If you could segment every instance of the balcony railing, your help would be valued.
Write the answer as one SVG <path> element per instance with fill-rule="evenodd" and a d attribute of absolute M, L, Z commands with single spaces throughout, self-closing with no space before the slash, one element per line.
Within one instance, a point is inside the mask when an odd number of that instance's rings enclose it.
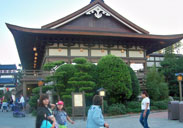
<path fill-rule="evenodd" d="M 52 75 L 52 73 L 48 71 L 36 70 L 24 70 L 22 71 L 23 79 L 22 77 L 21 81 L 37 81 L 41 79 L 44 79 L 48 76 Z"/>

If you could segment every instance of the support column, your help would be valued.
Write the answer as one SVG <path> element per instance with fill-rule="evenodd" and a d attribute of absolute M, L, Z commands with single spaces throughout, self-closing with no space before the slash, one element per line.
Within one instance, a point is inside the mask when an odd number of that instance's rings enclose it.
<path fill-rule="evenodd" d="M 27 87 L 26 82 L 23 82 L 23 95 L 26 100 L 27 94 Z"/>

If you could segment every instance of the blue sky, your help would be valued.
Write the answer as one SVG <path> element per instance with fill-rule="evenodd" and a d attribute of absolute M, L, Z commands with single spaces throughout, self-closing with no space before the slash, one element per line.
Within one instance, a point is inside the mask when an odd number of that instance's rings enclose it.
<path fill-rule="evenodd" d="M 6 23 L 32 28 L 40 28 L 41 26 L 56 20 L 73 12 L 89 4 L 90 0 L 0 0 L 0 64 L 10 64 L 14 63 L 18 64 L 20 63 L 15 43 L 12 35 L 7 28 L 5 24 Z M 178 34 L 183 33 L 183 0 L 124 0 L 105 0 L 105 3 L 110 6 L 115 10 L 125 17 L 148 31 L 153 34 Z"/>

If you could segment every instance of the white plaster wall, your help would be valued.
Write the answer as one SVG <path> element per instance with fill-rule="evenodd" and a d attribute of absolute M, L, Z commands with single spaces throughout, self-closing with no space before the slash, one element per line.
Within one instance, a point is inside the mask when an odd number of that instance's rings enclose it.
<path fill-rule="evenodd" d="M 119 57 L 126 57 L 126 52 L 125 50 L 122 54 L 121 51 L 122 50 L 111 50 L 111 54 L 116 56 Z"/>
<path fill-rule="evenodd" d="M 105 56 L 109 53 L 106 52 L 108 51 L 106 50 L 105 49 L 103 53 L 101 50 L 91 50 L 91 56 Z"/>
<path fill-rule="evenodd" d="M 88 56 L 88 50 L 87 49 L 83 49 L 83 52 L 80 52 L 80 49 L 71 49 L 71 56 Z"/>
<path fill-rule="evenodd" d="M 143 58 L 144 56 L 144 52 L 143 50 L 140 54 L 140 51 L 129 51 L 129 57 L 136 57 Z"/>
<path fill-rule="evenodd" d="M 49 49 L 49 56 L 67 56 L 67 49 L 61 49 L 61 51 L 60 51 L 57 49 Z"/>

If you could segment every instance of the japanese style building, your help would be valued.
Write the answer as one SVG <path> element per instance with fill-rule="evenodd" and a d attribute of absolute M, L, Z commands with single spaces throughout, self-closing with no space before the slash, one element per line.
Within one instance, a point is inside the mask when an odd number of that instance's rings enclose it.
<path fill-rule="evenodd" d="M 4 90 L 9 89 L 10 91 L 14 89 L 15 89 L 15 88 L 17 84 L 17 69 L 16 65 L 0 65 L 0 90 L 6 91 Z"/>
<path fill-rule="evenodd" d="M 52 61 L 63 60 L 67 63 L 72 63 L 72 60 L 77 57 L 86 57 L 89 61 L 93 63 L 97 63 L 99 59 L 103 56 L 110 54 L 117 56 L 121 58 L 128 64 L 141 64 L 143 68 L 143 72 L 145 72 L 147 65 L 147 55 L 162 49 L 171 45 L 183 39 L 183 34 L 171 35 L 152 35 L 146 30 L 140 27 L 133 23 L 105 4 L 103 0 L 92 0 L 90 4 L 71 14 L 67 16 L 56 21 L 43 26 L 39 29 L 31 28 L 27 28 L 15 25 L 7 24 L 7 26 L 12 33 L 14 37 L 20 58 L 22 65 L 24 70 L 41 70 L 42 66 L 46 63 Z"/>

